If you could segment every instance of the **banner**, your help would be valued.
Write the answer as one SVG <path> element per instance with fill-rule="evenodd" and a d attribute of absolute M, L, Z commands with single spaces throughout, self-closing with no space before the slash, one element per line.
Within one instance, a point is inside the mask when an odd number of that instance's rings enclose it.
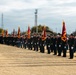
<path fill-rule="evenodd" d="M 20 27 L 18 27 L 18 38 L 20 38 Z"/>
<path fill-rule="evenodd" d="M 45 40 L 46 38 L 46 27 L 44 25 L 42 33 L 42 40 Z"/>
<path fill-rule="evenodd" d="M 62 37 L 61 38 L 63 42 L 64 40 L 64 43 L 67 39 L 66 32 L 65 22 L 63 22 L 62 33 Z"/>
<path fill-rule="evenodd" d="M 30 27 L 28 25 L 27 37 L 29 39 L 30 39 L 30 35 L 31 31 L 30 32 Z"/>

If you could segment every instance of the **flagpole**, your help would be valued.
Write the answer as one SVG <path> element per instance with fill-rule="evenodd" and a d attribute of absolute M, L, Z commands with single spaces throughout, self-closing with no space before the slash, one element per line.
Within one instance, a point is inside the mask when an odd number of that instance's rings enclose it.
<path fill-rule="evenodd" d="M 38 33 L 37 21 L 37 15 L 38 11 L 39 10 L 35 9 L 35 23 L 36 29 L 36 33 Z"/>
<path fill-rule="evenodd" d="M 2 14 L 2 30 L 3 28 L 3 12 Z"/>

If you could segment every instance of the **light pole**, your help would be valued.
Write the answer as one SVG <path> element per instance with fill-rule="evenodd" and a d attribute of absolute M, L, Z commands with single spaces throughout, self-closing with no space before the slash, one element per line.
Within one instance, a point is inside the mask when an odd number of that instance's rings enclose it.
<path fill-rule="evenodd" d="M 3 30 L 3 12 L 2 14 L 2 26 L 1 26 Z"/>
<path fill-rule="evenodd" d="M 35 9 L 35 23 L 36 29 L 36 33 L 38 33 L 37 21 L 37 15 L 38 11 L 39 10 Z"/>

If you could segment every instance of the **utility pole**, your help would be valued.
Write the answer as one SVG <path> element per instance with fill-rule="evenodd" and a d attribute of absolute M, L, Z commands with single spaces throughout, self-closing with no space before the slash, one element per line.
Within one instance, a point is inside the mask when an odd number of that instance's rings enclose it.
<path fill-rule="evenodd" d="M 3 12 L 2 14 L 2 25 L 1 26 L 3 30 Z"/>
<path fill-rule="evenodd" d="M 36 29 L 36 33 L 38 33 L 37 21 L 37 15 L 38 11 L 39 10 L 35 9 L 35 23 Z"/>

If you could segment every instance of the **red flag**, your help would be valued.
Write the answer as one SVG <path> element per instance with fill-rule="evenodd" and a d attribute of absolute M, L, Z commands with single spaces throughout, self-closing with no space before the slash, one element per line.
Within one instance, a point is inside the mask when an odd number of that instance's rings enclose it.
<path fill-rule="evenodd" d="M 46 38 L 46 27 L 44 25 L 42 33 L 42 40 L 45 40 Z"/>
<path fill-rule="evenodd" d="M 31 31 L 30 32 L 30 27 L 28 25 L 27 37 L 29 39 L 30 39 L 30 35 Z"/>
<path fill-rule="evenodd" d="M 65 22 L 63 22 L 62 33 L 62 37 L 61 38 L 63 42 L 64 40 L 64 43 L 67 39 L 66 32 Z"/>
<path fill-rule="evenodd" d="M 6 37 L 8 37 L 8 30 L 6 30 Z"/>
<path fill-rule="evenodd" d="M 20 27 L 18 27 L 18 38 L 20 38 Z"/>

